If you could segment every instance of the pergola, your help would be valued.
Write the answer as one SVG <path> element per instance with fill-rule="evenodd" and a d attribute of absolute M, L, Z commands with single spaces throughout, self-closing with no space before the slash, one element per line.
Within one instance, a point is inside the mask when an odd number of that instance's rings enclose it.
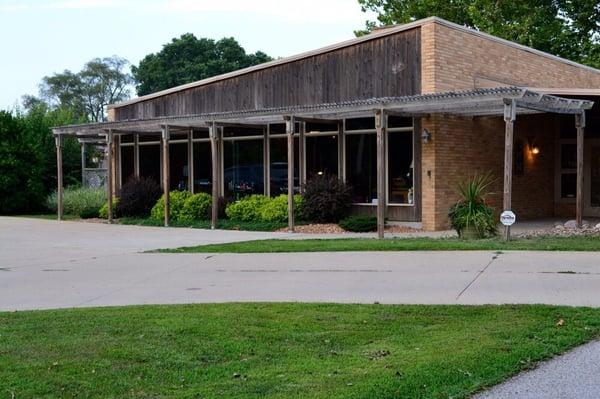
<path fill-rule="evenodd" d="M 62 219 L 63 213 L 62 144 L 64 135 L 74 136 L 83 141 L 104 143 L 108 149 L 108 220 L 113 223 L 112 200 L 114 193 L 113 180 L 114 166 L 112 161 L 116 151 L 114 136 L 119 135 L 134 135 L 134 145 L 138 143 L 137 136 L 141 134 L 160 134 L 162 149 L 163 185 L 165 200 L 164 225 L 168 226 L 170 221 L 169 208 L 169 143 L 171 132 L 188 132 L 188 143 L 192 143 L 193 128 L 208 128 L 212 152 L 212 206 L 211 227 L 216 228 L 218 213 L 219 183 L 219 141 L 223 139 L 223 127 L 264 128 L 270 123 L 286 123 L 288 158 L 288 220 L 290 233 L 294 231 L 294 134 L 303 135 L 303 128 L 296 132 L 296 122 L 335 123 L 341 133 L 343 118 L 373 117 L 375 121 L 377 144 L 377 212 L 378 238 L 384 238 L 385 205 L 385 138 L 387 115 L 411 117 L 420 117 L 441 114 L 470 117 L 493 116 L 503 116 L 505 123 L 505 147 L 503 209 L 511 210 L 513 137 L 514 123 L 519 114 L 550 113 L 574 115 L 577 132 L 577 174 L 576 219 L 579 226 L 582 222 L 583 202 L 583 170 L 585 111 L 594 106 L 592 101 L 562 98 L 517 87 L 497 88 L 396 97 L 389 97 L 311 105 L 178 116 L 171 116 L 67 126 L 53 128 L 57 149 L 58 181 L 58 220 Z M 188 153 L 190 172 L 188 178 L 193 182 L 193 149 L 189 144 Z M 510 228 L 505 228 L 505 239 L 509 238 Z M 340 146 L 344 145 L 343 134 L 338 141 Z"/>

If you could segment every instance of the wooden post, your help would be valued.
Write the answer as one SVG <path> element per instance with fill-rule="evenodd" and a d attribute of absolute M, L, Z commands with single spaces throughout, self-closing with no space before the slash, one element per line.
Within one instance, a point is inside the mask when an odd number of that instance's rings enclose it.
<path fill-rule="evenodd" d="M 107 154 L 107 195 L 107 200 L 108 222 L 112 224 L 113 222 L 113 195 L 114 161 L 114 139 L 112 130 L 108 130 L 106 138 Z"/>
<path fill-rule="evenodd" d="M 345 170 L 345 139 L 344 128 L 345 120 L 343 120 L 338 123 L 338 179 L 344 182 L 346 181 Z"/>
<path fill-rule="evenodd" d="M 133 135 L 134 145 L 134 177 L 137 179 L 141 178 L 140 177 L 140 170 L 139 149 L 139 136 L 137 133 Z"/>
<path fill-rule="evenodd" d="M 516 101 L 511 99 L 509 103 L 505 103 L 504 108 L 505 132 L 505 147 L 504 170 L 503 206 L 503 211 L 510 211 L 512 207 L 512 171 L 513 165 L 514 123 L 516 119 Z M 504 238 L 507 242 L 510 238 L 510 226 L 504 226 Z"/>
<path fill-rule="evenodd" d="M 584 151 L 585 129 L 586 124 L 585 111 L 580 114 L 575 115 L 577 134 L 577 171 L 576 194 L 576 223 L 578 228 L 582 228 L 583 219 L 584 197 Z"/>
<path fill-rule="evenodd" d="M 85 142 L 81 142 L 80 144 L 81 150 L 81 182 L 82 186 L 85 186 L 85 177 L 86 157 L 86 147 Z"/>
<path fill-rule="evenodd" d="M 218 216 L 219 194 L 218 169 L 218 151 L 217 128 L 213 122 L 209 127 L 209 134 L 211 145 L 212 171 L 212 198 L 211 221 L 211 229 L 216 229 Z"/>
<path fill-rule="evenodd" d="M 286 130 L 288 145 L 288 157 L 287 161 L 288 171 L 288 226 L 290 234 L 294 232 L 294 138 L 295 122 L 293 117 L 287 117 L 286 122 Z"/>
<path fill-rule="evenodd" d="M 64 210 L 63 201 L 63 168 L 62 155 L 63 139 L 62 135 L 56 135 L 55 138 L 57 162 L 57 218 L 59 221 L 63 220 L 63 214 Z"/>
<path fill-rule="evenodd" d="M 264 193 L 268 198 L 271 195 L 270 190 L 270 126 L 268 123 L 264 130 L 263 145 L 263 152 L 264 174 Z"/>
<path fill-rule="evenodd" d="M 303 193 L 306 180 L 305 146 L 306 122 L 299 122 L 299 150 L 298 148 L 299 155 L 299 181 L 300 193 Z"/>
<path fill-rule="evenodd" d="M 168 227 L 170 222 L 170 177 L 169 144 L 170 134 L 169 125 L 162 126 L 162 143 L 163 149 L 162 153 L 163 157 L 163 180 L 164 202 L 164 223 L 165 227 Z"/>
<path fill-rule="evenodd" d="M 113 180 L 114 189 L 113 193 L 116 197 L 120 195 L 121 181 L 122 177 L 120 165 L 121 155 L 120 157 L 121 151 L 121 141 L 119 135 L 115 135 L 113 138 L 113 164 L 114 162 L 113 171 L 114 175 Z"/>
<path fill-rule="evenodd" d="M 377 230 L 379 239 L 384 239 L 385 219 L 385 209 L 386 205 L 385 194 L 386 179 L 385 166 L 385 145 L 386 123 L 386 119 L 383 110 L 378 110 L 376 113 L 375 118 L 377 149 Z"/>
<path fill-rule="evenodd" d="M 188 159 L 188 191 L 193 194 L 195 193 L 194 184 L 194 160 L 193 137 L 193 128 L 188 133 L 188 155 L 187 153 Z"/>

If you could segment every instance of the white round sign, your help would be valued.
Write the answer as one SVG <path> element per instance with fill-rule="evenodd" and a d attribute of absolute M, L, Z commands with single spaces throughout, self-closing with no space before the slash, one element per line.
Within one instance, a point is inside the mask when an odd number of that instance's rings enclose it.
<path fill-rule="evenodd" d="M 500 222 L 505 226 L 509 226 L 513 225 L 516 221 L 516 215 L 511 211 L 504 211 L 500 216 Z"/>

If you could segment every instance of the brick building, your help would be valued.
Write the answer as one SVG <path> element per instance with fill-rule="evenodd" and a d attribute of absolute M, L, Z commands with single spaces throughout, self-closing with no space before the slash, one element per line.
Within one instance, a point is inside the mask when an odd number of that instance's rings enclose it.
<path fill-rule="evenodd" d="M 425 230 L 446 229 L 448 207 L 457 200 L 456 187 L 459 181 L 475 173 L 491 172 L 497 179 L 492 200 L 498 209 L 512 208 L 520 220 L 549 217 L 600 217 L 600 114 L 594 100 L 600 93 L 600 71 L 433 17 L 404 25 L 382 28 L 369 35 L 310 52 L 158 92 L 109 107 L 109 122 L 54 128 L 59 149 L 63 135 L 77 135 L 82 143 L 108 143 L 110 192 L 118 195 L 120 185 L 133 176 L 155 176 L 167 194 L 174 188 L 211 192 L 216 207 L 219 196 L 232 200 L 254 193 L 277 195 L 302 191 L 303 183 L 314 174 L 333 174 L 352 185 L 355 212 L 377 214 L 381 226 L 384 220 L 421 223 Z M 290 225 L 293 229 L 293 212 L 290 206 Z"/>

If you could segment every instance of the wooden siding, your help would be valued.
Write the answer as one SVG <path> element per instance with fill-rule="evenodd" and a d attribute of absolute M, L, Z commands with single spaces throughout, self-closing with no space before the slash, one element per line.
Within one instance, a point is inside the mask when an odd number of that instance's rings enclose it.
<path fill-rule="evenodd" d="M 248 110 L 295 105 L 307 105 L 377 97 L 410 95 L 419 94 L 421 89 L 420 42 L 420 27 L 336 50 L 242 75 L 121 107 L 115 109 L 115 120 L 139 119 L 164 116 L 173 116 L 241 110 Z"/>

